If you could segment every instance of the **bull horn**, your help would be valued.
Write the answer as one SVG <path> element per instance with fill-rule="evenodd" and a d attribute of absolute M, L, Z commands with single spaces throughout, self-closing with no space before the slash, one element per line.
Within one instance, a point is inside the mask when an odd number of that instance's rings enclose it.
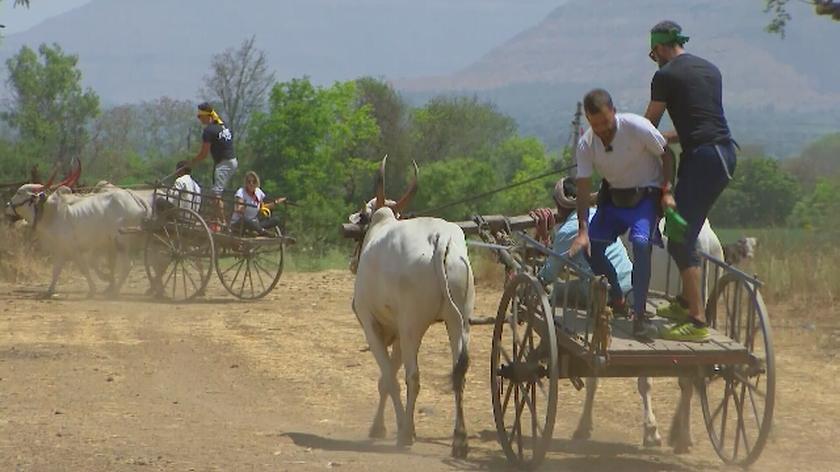
<path fill-rule="evenodd" d="M 398 214 L 402 212 L 409 204 L 412 199 L 416 193 L 418 189 L 418 176 L 419 170 L 416 161 L 412 161 L 414 169 L 414 177 L 409 187 L 409 188 L 403 196 L 394 206 L 394 212 Z"/>
<path fill-rule="evenodd" d="M 384 189 L 385 173 L 385 168 L 388 155 L 386 154 L 383 158 L 380 165 L 378 172 L 375 179 L 375 204 L 374 211 L 375 211 L 381 208 L 385 205 L 385 193 Z"/>
<path fill-rule="evenodd" d="M 76 170 L 74 174 L 71 174 L 71 178 L 66 185 L 70 188 L 74 188 L 77 184 L 80 178 L 82 171 L 82 167 L 80 159 L 76 158 Z"/>
<path fill-rule="evenodd" d="M 61 186 L 65 186 L 69 188 L 72 188 L 78 180 L 80 176 L 81 172 L 81 163 L 79 159 L 73 158 L 76 164 L 76 168 L 71 170 L 66 178 L 54 186 L 49 190 L 53 190 Z"/>
<path fill-rule="evenodd" d="M 58 168 L 54 166 L 54 167 L 53 171 L 48 180 L 43 186 L 46 189 L 51 189 L 52 182 L 53 182 L 57 174 L 58 170 Z"/>

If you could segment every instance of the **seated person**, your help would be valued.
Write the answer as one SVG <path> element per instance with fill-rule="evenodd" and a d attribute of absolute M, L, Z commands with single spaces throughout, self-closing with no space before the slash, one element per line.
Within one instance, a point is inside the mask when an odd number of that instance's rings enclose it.
<path fill-rule="evenodd" d="M 166 195 L 158 197 L 155 202 L 156 210 L 160 212 L 176 207 L 191 209 L 198 212 L 201 205 L 201 188 L 197 182 L 191 177 L 191 169 L 188 161 L 179 161 L 176 165 L 175 174 L 176 178 L 172 186 L 166 190 Z"/>
<path fill-rule="evenodd" d="M 553 196 L 557 209 L 557 224 L 553 240 L 553 251 L 560 254 L 567 254 L 578 232 L 578 225 L 576 207 L 576 186 L 573 178 L 562 178 L 555 186 Z M 631 276 L 632 272 L 632 264 L 629 258 L 625 247 L 620 241 L 616 241 L 607 247 L 606 254 L 610 262 L 615 266 L 622 293 L 628 298 L 632 290 Z M 557 278 L 562 275 L 563 263 L 560 258 L 552 256 L 548 258 L 545 264 L 538 275 L 539 279 L 546 283 L 554 282 L 554 288 L 553 292 L 556 302 L 562 302 L 567 284 Z M 569 305 L 584 308 L 588 303 L 589 290 L 588 285 L 579 279 L 573 279 L 568 282 L 568 297 Z M 571 258 L 574 263 L 588 274 L 593 276 L 593 272 L 587 260 L 581 252 Z M 628 313 L 627 304 L 622 300 L 609 302 L 615 313 L 624 315 Z M 591 208 L 589 214 L 590 222 L 596 213 L 596 208 Z"/>
<path fill-rule="evenodd" d="M 245 174 L 244 186 L 238 189 L 235 195 L 235 206 L 230 225 L 232 230 L 240 232 L 247 230 L 252 231 L 261 236 L 274 236 L 273 232 L 267 230 L 279 226 L 279 220 L 274 217 L 268 217 L 260 218 L 260 213 L 267 209 L 270 216 L 270 211 L 278 204 L 286 201 L 286 197 L 280 197 L 270 202 L 265 202 L 265 194 L 260 188 L 260 179 L 254 171 L 250 171 Z"/>

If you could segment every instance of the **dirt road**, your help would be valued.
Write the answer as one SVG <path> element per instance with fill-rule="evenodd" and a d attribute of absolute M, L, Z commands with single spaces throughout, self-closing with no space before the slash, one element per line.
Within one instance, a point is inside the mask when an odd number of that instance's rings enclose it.
<path fill-rule="evenodd" d="M 422 386 L 417 423 L 418 442 L 409 452 L 394 447 L 393 414 L 388 414 L 389 439 L 371 442 L 366 437 L 375 406 L 377 370 L 350 307 L 353 278 L 344 271 L 286 274 L 275 291 L 259 303 L 237 303 L 213 280 L 206 300 L 179 306 L 155 303 L 141 295 L 146 285 L 136 272 L 122 300 L 85 299 L 83 284 L 66 283 L 58 300 L 40 300 L 35 297 L 43 287 L 0 285 L 0 470 L 50 471 L 195 470 L 287 470 L 402 471 L 505 470 L 505 461 L 496 440 L 489 394 L 488 353 L 492 329 L 486 326 L 472 327 L 472 366 L 468 375 L 466 409 L 471 445 L 469 460 L 455 461 L 448 458 L 453 399 L 448 387 L 450 358 L 443 325 L 433 327 L 425 339 L 420 360 Z M 779 379 L 775 428 L 770 442 L 754 471 L 840 470 L 840 453 L 836 446 L 840 431 L 840 337 L 834 313 L 805 314 L 780 306 L 770 306 L 774 321 Z M 584 395 L 562 382 L 555 440 L 543 470 L 607 471 L 695 471 L 724 469 L 709 444 L 696 401 L 692 412 L 695 448 L 691 454 L 675 457 L 668 448 L 641 449 L 641 408 L 634 379 L 603 381 L 596 403 L 593 441 L 570 441 Z M 655 380 L 654 402 L 662 433 L 666 437 L 678 392 L 675 380 Z M 499 295 L 495 289 L 478 287 L 478 314 L 492 314 Z"/>

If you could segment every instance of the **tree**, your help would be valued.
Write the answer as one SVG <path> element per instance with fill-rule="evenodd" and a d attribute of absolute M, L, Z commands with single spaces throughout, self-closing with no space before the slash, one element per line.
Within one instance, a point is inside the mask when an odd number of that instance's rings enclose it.
<path fill-rule="evenodd" d="M 772 12 L 772 19 L 766 28 L 768 32 L 779 34 L 784 37 L 786 26 L 791 17 L 787 10 L 787 5 L 790 0 L 765 0 L 765 12 Z M 836 21 L 840 21 L 840 1 L 834 0 L 799 0 L 814 5 L 815 9 L 815 14 L 828 16 Z"/>
<path fill-rule="evenodd" d="M 718 226 L 753 227 L 780 226 L 786 222 L 799 197 L 800 190 L 798 184 L 791 174 L 782 169 L 777 160 L 765 157 L 740 160 L 733 180 L 724 192 L 713 209 L 710 219 Z"/>
<path fill-rule="evenodd" d="M 516 134 L 516 124 L 513 119 L 499 112 L 492 103 L 480 103 L 477 97 L 450 97 L 442 96 L 431 99 L 423 108 L 415 110 L 412 117 L 412 157 L 419 162 L 433 162 L 450 158 L 488 156 L 490 152 L 506 140 Z"/>
<path fill-rule="evenodd" d="M 806 147 L 799 157 L 784 161 L 785 168 L 795 176 L 806 189 L 812 189 L 819 178 L 840 175 L 840 139 L 840 133 L 833 133 L 825 136 Z"/>
<path fill-rule="evenodd" d="M 377 163 L 353 152 L 376 138 L 378 129 L 369 106 L 358 106 L 358 93 L 354 82 L 337 83 L 330 87 L 316 87 L 306 78 L 276 84 L 271 90 L 267 112 L 254 114 L 250 139 L 254 154 L 253 167 L 263 178 L 264 189 L 271 194 L 287 196 L 290 200 L 298 202 L 302 210 L 291 226 L 293 233 L 300 238 L 300 250 L 321 254 L 329 248 L 329 244 L 339 241 L 334 222 L 345 220 L 350 212 L 372 197 L 372 179 Z"/>
<path fill-rule="evenodd" d="M 72 158 L 79 157 L 88 139 L 88 124 L 99 113 L 99 98 L 91 89 L 83 90 L 81 86 L 81 73 L 77 66 L 79 57 L 64 53 L 58 45 L 49 46 L 44 44 L 39 47 L 38 53 L 26 46 L 6 62 L 9 74 L 8 83 L 11 95 L 10 105 L 7 111 L 2 114 L 2 118 L 18 131 L 20 138 L 37 158 L 55 161 L 67 167 Z"/>
<path fill-rule="evenodd" d="M 386 171 L 388 175 L 388 182 L 396 185 L 403 183 L 403 177 L 410 174 L 411 162 L 409 107 L 392 86 L 382 80 L 371 77 L 365 77 L 355 80 L 359 107 L 369 107 L 371 114 L 376 121 L 379 131 L 378 138 L 367 142 L 363 148 L 356 150 L 356 154 L 374 160 L 381 159 L 385 154 L 389 156 Z"/>
<path fill-rule="evenodd" d="M 207 100 L 219 102 L 225 118 L 229 126 L 242 137 L 246 133 L 248 122 L 252 114 L 263 106 L 266 94 L 275 80 L 273 72 L 269 72 L 265 51 L 255 48 L 255 37 L 244 40 L 238 49 L 230 48 L 213 56 L 211 63 L 211 73 L 204 78 L 204 84 L 199 94 Z"/>

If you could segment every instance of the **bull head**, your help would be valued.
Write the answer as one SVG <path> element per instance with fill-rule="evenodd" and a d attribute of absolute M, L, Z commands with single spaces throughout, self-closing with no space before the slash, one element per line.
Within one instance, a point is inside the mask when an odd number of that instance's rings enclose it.
<path fill-rule="evenodd" d="M 25 219 L 33 224 L 37 220 L 40 206 L 47 200 L 47 192 L 53 191 L 62 186 L 72 188 L 78 181 L 82 170 L 80 160 L 74 159 L 76 165 L 62 181 L 54 185 L 52 184 L 58 170 L 54 170 L 50 178 L 45 185 L 32 183 L 21 186 L 12 198 L 6 205 L 6 215 L 9 219 L 14 220 Z"/>
<path fill-rule="evenodd" d="M 362 205 L 360 211 L 350 216 L 350 222 L 354 224 L 365 226 L 370 223 L 373 213 L 382 208 L 387 207 L 391 209 L 395 218 L 400 218 L 403 211 L 407 208 L 418 189 L 418 178 L 419 170 L 416 161 L 412 161 L 414 169 L 414 176 L 412 181 L 404 195 L 397 201 L 387 199 L 385 193 L 385 168 L 388 156 L 386 155 L 382 160 L 374 180 L 375 184 L 374 192 L 375 198 Z M 364 238 L 363 236 L 358 241 L 351 260 L 350 265 L 351 272 L 355 273 L 357 268 Z"/>

